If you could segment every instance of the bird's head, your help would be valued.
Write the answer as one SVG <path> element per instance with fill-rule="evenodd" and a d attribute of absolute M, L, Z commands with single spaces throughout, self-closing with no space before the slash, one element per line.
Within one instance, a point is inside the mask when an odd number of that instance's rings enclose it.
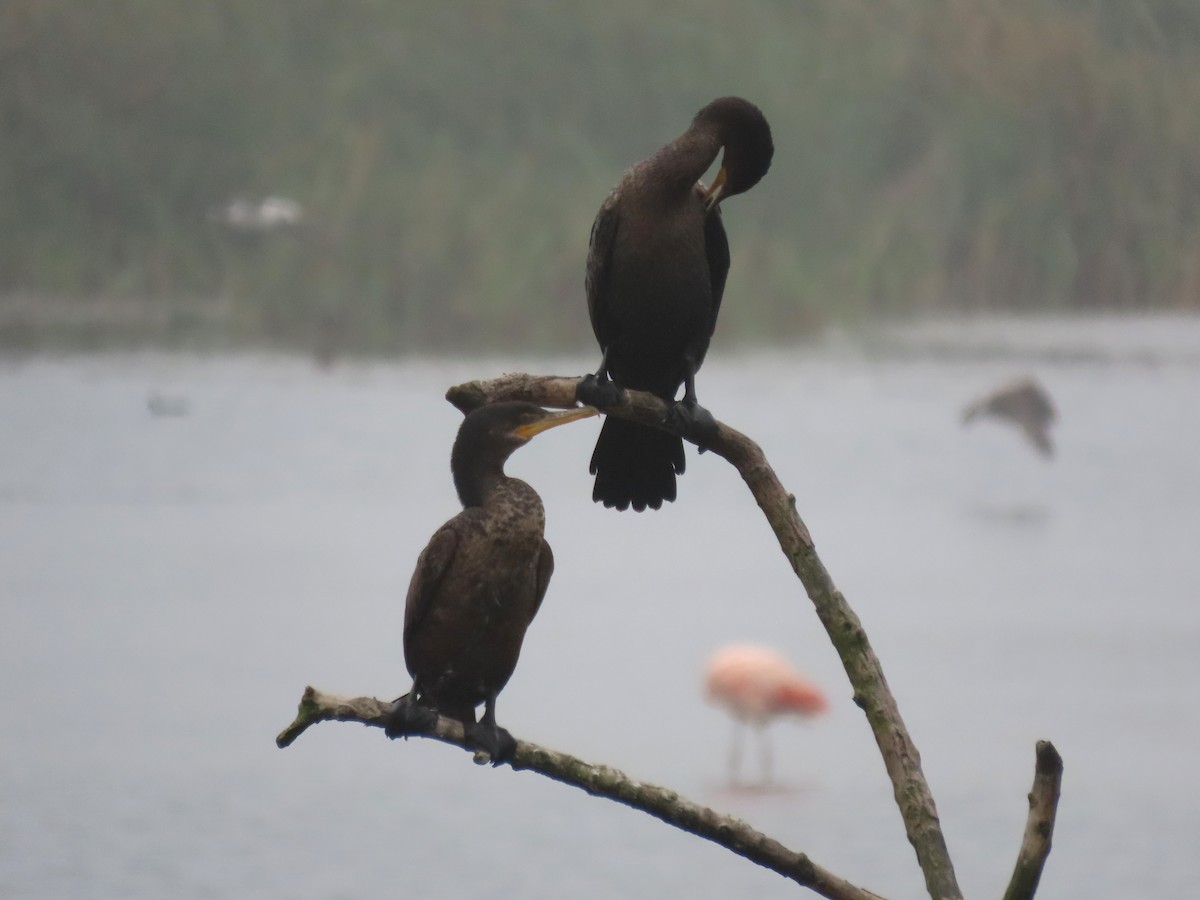
<path fill-rule="evenodd" d="M 756 185 L 770 168 L 774 150 L 770 126 L 760 109 L 748 101 L 738 97 L 723 97 L 709 103 L 695 116 L 694 125 L 715 129 L 724 148 L 722 163 L 712 185 L 705 191 L 704 200 L 706 207 L 711 210 L 718 206 L 722 199 L 744 192 Z"/>
<path fill-rule="evenodd" d="M 528 402 L 507 401 L 484 405 L 470 412 L 462 422 L 451 454 L 451 467 L 464 505 L 470 505 L 477 492 L 471 485 L 486 472 L 498 472 L 511 454 L 538 434 L 551 428 L 598 414 L 597 408 L 587 406 L 561 411 L 550 411 Z"/>

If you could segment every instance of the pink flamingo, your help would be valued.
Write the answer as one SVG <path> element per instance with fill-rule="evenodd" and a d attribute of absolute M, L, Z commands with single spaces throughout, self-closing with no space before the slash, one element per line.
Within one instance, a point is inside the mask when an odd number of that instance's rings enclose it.
<path fill-rule="evenodd" d="M 763 785 L 771 782 L 772 757 L 764 727 L 773 719 L 784 714 L 793 714 L 807 719 L 828 709 L 828 702 L 821 688 L 795 671 L 783 657 L 770 648 L 746 644 L 734 644 L 718 650 L 708 662 L 705 678 L 706 694 L 709 700 L 726 708 L 735 720 L 733 737 L 729 759 L 730 781 L 736 783 L 741 758 L 744 726 L 749 724 L 758 732 Z"/>

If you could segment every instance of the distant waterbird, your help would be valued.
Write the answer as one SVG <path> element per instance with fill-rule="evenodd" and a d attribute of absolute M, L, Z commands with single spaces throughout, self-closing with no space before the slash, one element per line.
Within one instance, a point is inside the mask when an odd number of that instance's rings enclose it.
<path fill-rule="evenodd" d="M 297 201 L 282 196 L 267 196 L 260 200 L 237 198 L 210 211 L 209 218 L 239 232 L 254 233 L 263 233 L 296 226 L 300 224 L 304 217 L 303 209 Z"/>
<path fill-rule="evenodd" d="M 826 695 L 818 685 L 798 672 L 776 651 L 767 647 L 749 644 L 733 644 L 719 650 L 710 658 L 705 671 L 704 686 L 707 699 L 726 709 L 735 720 L 728 764 L 730 781 L 737 783 L 746 726 L 753 728 L 759 735 L 761 782 L 768 785 L 772 780 L 772 756 L 766 728 L 776 718 L 790 714 L 807 720 L 828 710 Z"/>
<path fill-rule="evenodd" d="M 186 396 L 166 394 L 155 391 L 149 394 L 146 401 L 147 410 L 153 417 L 160 418 L 180 417 L 189 414 L 191 407 L 190 401 Z"/>
<path fill-rule="evenodd" d="M 1032 377 L 1026 376 L 1005 384 L 970 404 L 964 410 L 962 419 L 964 426 L 983 416 L 991 417 L 1008 423 L 1018 428 L 1035 449 L 1045 458 L 1050 459 L 1055 454 L 1049 433 L 1050 427 L 1058 417 L 1054 405 L 1045 389 Z"/>

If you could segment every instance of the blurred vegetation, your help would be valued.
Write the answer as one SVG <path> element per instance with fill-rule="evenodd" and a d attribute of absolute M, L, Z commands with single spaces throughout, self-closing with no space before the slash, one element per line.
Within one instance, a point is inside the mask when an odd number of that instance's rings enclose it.
<path fill-rule="evenodd" d="M 759 188 L 724 205 L 734 257 L 721 332 L 751 339 L 802 334 L 827 322 L 945 311 L 1194 309 L 1200 305 L 1200 5 L 1193 0 L 746 0 L 662 0 L 656 4 L 535 0 L 401 4 L 379 0 L 121 0 L 5 0 L 0 6 L 0 294 L 10 309 L 95 309 L 94 324 L 113 300 L 146 304 L 156 336 L 209 330 L 233 340 L 390 352 L 447 347 L 539 348 L 590 343 L 581 277 L 592 215 L 622 170 L 682 131 L 698 108 L 717 95 L 739 93 L 763 107 L 776 132 L 776 164 Z M 212 211 L 235 197 L 294 197 L 306 211 L 301 225 L 268 233 L 239 233 L 213 220 Z M 30 323 L 12 314 L 0 326 L 10 343 Z"/>

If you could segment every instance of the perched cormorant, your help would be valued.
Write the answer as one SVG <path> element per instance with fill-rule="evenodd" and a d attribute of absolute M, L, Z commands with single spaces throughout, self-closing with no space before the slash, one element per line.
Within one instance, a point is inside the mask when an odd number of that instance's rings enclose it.
<path fill-rule="evenodd" d="M 385 729 L 394 738 L 429 726 L 434 711 L 463 721 L 469 740 L 498 763 L 511 757 L 516 741 L 495 722 L 495 700 L 515 669 L 527 627 L 537 613 L 553 570 L 553 554 L 544 537 L 544 510 L 538 493 L 524 481 L 507 476 L 503 470 L 507 457 L 541 431 L 596 414 L 590 406 L 552 413 L 527 402 L 503 402 L 482 406 L 464 417 L 451 453 L 452 475 L 463 510 L 435 533 L 417 561 L 407 594 L 403 640 L 406 665 L 414 680 L 411 691 L 397 701 Z M 475 707 L 485 703 L 483 719 L 476 724 Z"/>
<path fill-rule="evenodd" d="M 710 413 L 698 404 L 694 380 L 714 331 L 730 262 L 729 249 L 718 206 L 724 198 L 749 190 L 767 173 L 774 150 L 769 126 L 760 109 L 742 98 L 726 97 L 712 101 L 699 112 L 685 133 L 627 171 L 602 205 L 592 227 L 585 285 L 591 324 L 603 355 L 599 371 L 580 380 L 579 400 L 602 408 L 619 402 L 622 388 L 650 391 L 672 405 L 665 424 L 675 433 L 607 417 L 589 465 L 596 476 L 593 499 L 618 510 L 656 508 L 676 498 L 676 475 L 686 468 L 681 434 L 704 447 L 717 428 Z M 697 182 L 724 147 L 724 157 L 712 185 L 706 189 Z M 682 402 L 673 403 L 681 383 L 686 388 Z"/>
<path fill-rule="evenodd" d="M 1053 457 L 1053 448 L 1049 435 L 1049 428 L 1056 418 L 1056 410 L 1044 388 L 1033 377 L 1024 377 L 1004 385 L 971 404 L 964 410 L 963 425 L 969 424 L 978 417 L 985 415 L 1008 421 L 1018 427 L 1035 448 L 1047 459 Z"/>

